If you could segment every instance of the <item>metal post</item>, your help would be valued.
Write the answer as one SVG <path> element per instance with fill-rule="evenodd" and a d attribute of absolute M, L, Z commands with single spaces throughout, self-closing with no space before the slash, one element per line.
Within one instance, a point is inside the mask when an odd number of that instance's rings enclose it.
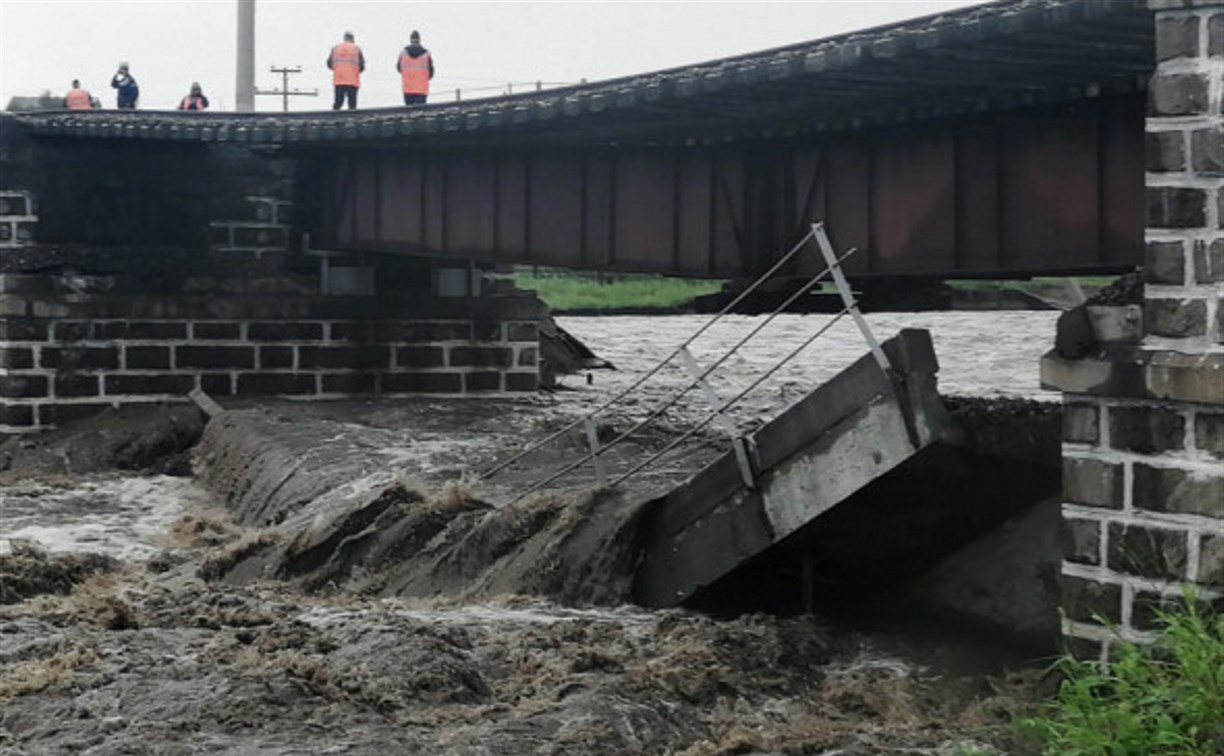
<path fill-rule="evenodd" d="M 747 488 L 755 488 L 755 481 L 744 440 L 729 417 L 723 413 L 723 403 L 706 380 L 702 369 L 686 347 L 682 347 L 679 352 L 686 368 L 699 386 L 714 415 L 714 422 L 730 438 L 742 479 Z"/>
<path fill-rule="evenodd" d="M 836 255 L 821 223 L 814 223 L 812 227 L 812 231 L 823 258 L 831 273 L 846 310 L 850 313 L 872 352 L 873 356 L 882 369 L 887 372 L 890 368 L 890 364 L 862 315 L 854 298 L 850 286 L 841 269 Z"/>
<path fill-rule="evenodd" d="M 592 463 L 593 474 L 598 485 L 605 485 L 607 481 L 607 475 L 604 463 L 600 455 L 600 448 L 595 420 L 589 415 L 584 418 L 584 426 Z"/>
<path fill-rule="evenodd" d="M 238 0 L 237 21 L 237 34 L 235 108 L 236 112 L 254 112 L 254 105 L 255 87 L 254 52 L 255 46 L 255 0 Z"/>

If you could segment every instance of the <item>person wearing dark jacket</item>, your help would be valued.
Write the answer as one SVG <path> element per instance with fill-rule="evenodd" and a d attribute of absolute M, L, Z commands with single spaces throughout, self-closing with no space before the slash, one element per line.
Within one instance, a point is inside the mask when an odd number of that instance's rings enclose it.
<path fill-rule="evenodd" d="M 139 96 L 139 89 L 136 80 L 131 76 L 127 62 L 120 62 L 117 73 L 112 77 L 111 86 L 117 90 L 117 108 L 122 109 L 135 109 Z"/>
<path fill-rule="evenodd" d="M 397 70 L 401 73 L 403 97 L 405 105 L 425 104 L 429 91 L 429 83 L 434 75 L 434 65 L 430 52 L 420 44 L 420 35 L 418 31 L 413 31 L 410 36 L 410 44 L 401 51 L 397 63 Z"/>
<path fill-rule="evenodd" d="M 177 109 L 184 110 L 198 111 L 207 109 L 209 106 L 208 98 L 202 93 L 202 89 L 199 83 L 196 82 L 192 84 L 189 95 L 183 98 Z"/>

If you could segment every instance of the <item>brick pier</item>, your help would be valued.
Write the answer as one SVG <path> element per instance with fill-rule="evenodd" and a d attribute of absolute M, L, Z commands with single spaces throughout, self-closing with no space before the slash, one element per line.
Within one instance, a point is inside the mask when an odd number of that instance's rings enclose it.
<path fill-rule="evenodd" d="M 1098 341 L 1096 352 L 1074 360 L 1051 354 L 1042 361 L 1043 383 L 1064 392 L 1063 466 L 1065 551 L 1062 572 L 1063 630 L 1071 648 L 1082 656 L 1104 658 L 1116 638 L 1147 641 L 1157 626 L 1154 610 L 1177 605 L 1186 586 L 1193 586 L 1203 603 L 1221 604 L 1224 599 L 1224 188 L 1224 0 L 1149 0 L 1155 14 L 1157 67 L 1151 83 L 1147 124 L 1147 213 L 1145 283 L 1142 326 L 1132 338 L 1121 324 L 1134 315 L 1116 307 L 1111 328 L 1109 307 L 1092 314 Z"/>

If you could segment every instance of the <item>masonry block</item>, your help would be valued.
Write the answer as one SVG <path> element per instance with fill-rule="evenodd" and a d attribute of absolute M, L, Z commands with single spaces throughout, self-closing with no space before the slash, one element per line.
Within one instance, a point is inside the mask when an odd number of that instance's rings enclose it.
<path fill-rule="evenodd" d="M 1179 130 L 1148 132 L 1145 136 L 1145 164 L 1147 172 L 1179 172 L 1185 170 L 1187 164 L 1186 157 L 1186 142 L 1185 133 Z"/>
<path fill-rule="evenodd" d="M 1101 619 L 1114 624 L 1121 624 L 1122 594 L 1120 586 L 1072 576 L 1064 575 L 1060 577 L 1061 606 L 1068 619 L 1081 622 L 1094 622 Z"/>
<path fill-rule="evenodd" d="M 321 341 L 323 337 L 323 327 L 322 323 L 306 322 L 253 322 L 248 325 L 247 338 L 253 341 Z"/>
<path fill-rule="evenodd" d="M 1206 218 L 1206 205 L 1207 195 L 1205 190 L 1196 188 L 1157 186 L 1148 186 L 1145 194 L 1146 200 L 1147 224 L 1148 228 L 1194 228 L 1203 226 Z"/>
<path fill-rule="evenodd" d="M 24 427 L 36 425 L 34 409 L 32 405 L 22 405 L 0 404 L 0 425 L 15 427 Z"/>
<path fill-rule="evenodd" d="M 1224 57 L 1224 12 L 1219 12 L 1214 14 L 1209 17 L 1208 26 L 1208 55 L 1212 57 Z"/>
<path fill-rule="evenodd" d="M 504 347 L 479 347 L 457 346 L 450 349 L 448 358 L 450 366 L 461 367 L 473 366 L 484 367 L 508 367 L 512 365 L 512 350 Z"/>
<path fill-rule="evenodd" d="M 237 395 L 307 395 L 317 393 L 317 383 L 315 374 L 293 373 L 240 373 L 237 378 Z"/>
<path fill-rule="evenodd" d="M 1200 543 L 1199 569 L 1195 579 L 1199 584 L 1219 589 L 1224 589 L 1224 535 L 1216 534 L 1207 534 L 1202 536 Z"/>
<path fill-rule="evenodd" d="M 1163 613 L 1176 612 L 1182 603 L 1179 599 L 1158 593 L 1147 591 L 1136 591 L 1132 602 L 1131 625 L 1134 629 L 1142 631 L 1159 631 L 1163 626 L 1159 616 Z"/>
<path fill-rule="evenodd" d="M 1067 561 L 1090 565 L 1096 565 L 1100 564 L 1101 523 L 1097 521 L 1072 518 L 1064 518 L 1062 522 L 1061 537 L 1063 556 Z"/>
<path fill-rule="evenodd" d="M 508 324 L 507 329 L 507 341 L 516 342 L 538 342 L 539 338 L 539 328 L 537 323 L 533 322 L 513 322 Z"/>
<path fill-rule="evenodd" d="M 34 367 L 34 353 L 33 349 L 25 347 L 14 347 L 0 346 L 0 369 L 28 369 Z"/>
<path fill-rule="evenodd" d="M 1065 502 L 1070 503 L 1114 509 L 1121 509 L 1123 504 L 1123 466 L 1098 460 L 1064 457 L 1062 462 L 1063 498 Z"/>
<path fill-rule="evenodd" d="M 189 345 L 175 347 L 175 363 L 178 368 L 244 368 L 249 369 L 254 367 L 254 348 L 247 346 L 195 346 Z"/>
<path fill-rule="evenodd" d="M 1205 114 L 1209 106 L 1209 77 L 1198 73 L 1183 73 L 1181 74 L 1159 74 L 1153 77 L 1149 87 L 1148 108 L 1149 116 L 1180 116 Z"/>
<path fill-rule="evenodd" d="M 1195 419 L 1195 446 L 1198 450 L 1207 452 L 1218 458 L 1224 459 L 1224 412 L 1217 412 L 1199 411 Z"/>
<path fill-rule="evenodd" d="M 1191 133 L 1191 166 L 1196 173 L 1202 175 L 1219 175 L 1224 174 L 1224 127 L 1216 126 L 1215 127 L 1197 130 Z"/>
<path fill-rule="evenodd" d="M 112 407 L 112 404 L 105 402 L 81 402 L 79 403 L 63 403 L 43 404 L 38 406 L 38 424 L 44 426 L 56 425 L 94 416 Z"/>
<path fill-rule="evenodd" d="M 1115 522 L 1108 525 L 1107 566 L 1113 570 L 1143 577 L 1172 581 L 1185 580 L 1188 556 L 1187 532 L 1183 530 L 1158 528 Z"/>
<path fill-rule="evenodd" d="M 444 366 L 444 348 L 437 346 L 402 346 L 396 348 L 396 365 L 400 367 L 412 367 L 419 368 L 440 367 Z"/>
<path fill-rule="evenodd" d="M 25 398 L 44 397 L 48 395 L 49 385 L 47 377 L 39 375 L 17 375 L 0 375 L 0 397 L 7 398 Z"/>
<path fill-rule="evenodd" d="M 1199 18 L 1195 16 L 1159 16 L 1156 20 L 1156 61 L 1162 62 L 1178 58 L 1193 58 L 1199 55 Z"/>
<path fill-rule="evenodd" d="M 538 349 L 534 348 L 524 348 L 519 353 L 517 364 L 521 367 L 537 367 L 539 363 L 539 358 Z"/>
<path fill-rule="evenodd" d="M 182 340 L 187 338 L 188 325 L 184 322 L 160 321 L 149 322 L 135 321 L 96 322 L 93 326 L 93 338 L 100 340 Z"/>
<path fill-rule="evenodd" d="M 377 386 L 377 376 L 373 373 L 345 373 L 341 374 L 322 374 L 322 392 L 327 393 L 356 394 L 366 394 L 375 393 Z"/>
<path fill-rule="evenodd" d="M 199 375 L 199 386 L 202 391 L 210 396 L 226 396 L 234 394 L 234 381 L 230 374 L 226 373 L 213 373 Z"/>
<path fill-rule="evenodd" d="M 1153 335 L 1180 338 L 1205 335 L 1207 328 L 1207 308 L 1206 301 L 1201 299 L 1146 299 L 1144 303 L 1144 322 L 1147 333 Z"/>
<path fill-rule="evenodd" d="M 1194 267 L 1195 281 L 1199 284 L 1224 283 L 1224 238 L 1214 239 L 1210 244 L 1201 241 L 1194 244 Z"/>
<path fill-rule="evenodd" d="M 109 396 L 136 395 L 184 395 L 195 389 L 195 376 L 183 374 L 109 374 L 104 377 L 105 393 Z"/>
<path fill-rule="evenodd" d="M 331 368 L 353 369 L 386 368 L 391 366 L 390 348 L 385 346 L 344 346 L 324 347 L 302 346 L 298 348 L 298 365 L 300 369 Z"/>
<path fill-rule="evenodd" d="M 21 194 L 10 193 L 0 194 L 0 216 L 28 216 L 32 214 L 32 209 L 28 197 Z"/>
<path fill-rule="evenodd" d="M 330 325 L 330 339 L 334 341 L 349 342 L 360 344 L 372 341 L 374 337 L 374 325 L 369 322 L 335 322 Z"/>
<path fill-rule="evenodd" d="M 1183 285 L 1185 281 L 1185 269 L 1184 244 L 1178 240 L 1171 242 L 1147 242 L 1145 249 L 1145 264 L 1143 270 L 1146 282 L 1156 284 Z"/>
<path fill-rule="evenodd" d="M 119 347 L 43 347 L 40 356 L 40 367 L 51 368 L 62 370 L 97 370 L 116 369 L 119 365 Z"/>
<path fill-rule="evenodd" d="M 0 341 L 45 341 L 48 337 L 48 326 L 45 321 L 12 319 L 0 319 Z"/>
<path fill-rule="evenodd" d="M 505 374 L 505 390 L 515 392 L 529 392 L 539 390 L 539 375 L 535 372 L 509 372 Z"/>
<path fill-rule="evenodd" d="M 472 325 L 469 321 L 449 322 L 426 322 L 382 323 L 376 325 L 375 340 L 381 342 L 429 342 L 467 340 L 472 339 Z"/>
<path fill-rule="evenodd" d="M 1109 414 L 1111 443 L 1114 448 L 1148 454 L 1183 449 L 1184 442 L 1185 417 L 1179 412 L 1159 406 L 1112 407 Z"/>
<path fill-rule="evenodd" d="M 452 372 L 408 372 L 385 374 L 382 379 L 384 393 L 461 393 L 463 388 L 461 374 Z"/>
<path fill-rule="evenodd" d="M 99 395 L 100 391 L 99 376 L 92 374 L 70 373 L 56 375 L 54 381 L 55 397 L 91 397 Z"/>
<path fill-rule="evenodd" d="M 196 340 L 238 340 L 241 336 L 241 325 L 237 323 L 213 322 L 197 322 L 192 324 L 191 331 L 191 337 Z"/>
<path fill-rule="evenodd" d="M 63 321 L 54 324 L 52 340 L 59 342 L 73 342 L 86 340 L 90 338 L 91 330 L 90 323 L 86 322 L 72 321 Z"/>
<path fill-rule="evenodd" d="M 497 391 L 501 389 L 501 373 L 497 372 L 475 372 L 464 374 L 464 390 L 468 392 L 477 391 Z"/>
<path fill-rule="evenodd" d="M 124 347 L 124 364 L 127 369 L 132 370 L 141 369 L 146 370 L 169 369 L 171 365 L 171 351 L 169 346 L 133 346 L 129 345 Z"/>
<path fill-rule="evenodd" d="M 294 367 L 294 348 L 289 346 L 274 346 L 264 345 L 259 347 L 259 369 L 281 369 Z"/>
<path fill-rule="evenodd" d="M 1214 475 L 1203 471 L 1161 467 L 1136 462 L 1133 467 L 1133 505 L 1145 510 L 1175 514 L 1191 514 L 1224 519 L 1224 471 Z"/>

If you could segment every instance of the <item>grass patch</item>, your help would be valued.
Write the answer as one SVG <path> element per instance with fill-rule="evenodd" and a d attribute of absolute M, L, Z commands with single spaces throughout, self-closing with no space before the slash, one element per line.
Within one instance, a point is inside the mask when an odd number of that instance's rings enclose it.
<path fill-rule="evenodd" d="M 1036 277 L 1029 279 L 1004 280 L 986 279 L 949 279 L 944 282 L 950 287 L 963 290 L 978 290 L 1011 289 L 1024 292 L 1033 293 L 1045 291 L 1051 288 L 1062 288 L 1070 285 L 1073 281 L 1086 291 L 1093 291 L 1104 287 L 1116 280 L 1118 276 L 1082 276 L 1080 277 Z"/>
<path fill-rule="evenodd" d="M 666 308 L 683 306 L 693 301 L 696 297 L 720 291 L 724 282 L 716 280 L 700 280 L 651 276 L 627 276 L 608 279 L 573 273 L 546 271 L 535 272 L 530 268 L 520 268 L 515 275 L 515 282 L 518 288 L 533 290 L 552 310 L 605 310 L 635 308 Z"/>
<path fill-rule="evenodd" d="M 1036 717 L 1020 720 L 1021 728 L 1036 736 L 1048 756 L 1217 756 L 1224 752 L 1224 616 L 1211 616 L 1197 609 L 1192 596 L 1187 596 L 1186 607 L 1177 612 L 1160 614 L 1161 632 L 1158 642 L 1144 647 L 1122 642 L 1109 666 L 1065 657 L 1059 664 L 1065 677 L 1056 699 L 1042 709 Z"/>

